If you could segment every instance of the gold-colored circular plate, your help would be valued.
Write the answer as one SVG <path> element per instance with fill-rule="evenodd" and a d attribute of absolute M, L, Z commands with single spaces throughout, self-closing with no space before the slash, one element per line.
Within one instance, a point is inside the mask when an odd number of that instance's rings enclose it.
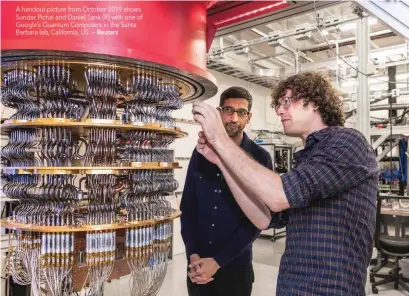
<path fill-rule="evenodd" d="M 31 121 L 23 120 L 14 120 L 6 121 L 2 124 L 1 128 L 2 132 L 8 131 L 14 128 L 30 128 L 53 127 L 66 127 L 75 129 L 79 129 L 82 133 L 84 128 L 112 128 L 121 130 L 125 131 L 136 130 L 140 130 L 149 131 L 166 134 L 172 134 L 179 138 L 187 137 L 188 133 L 182 131 L 178 128 L 163 128 L 160 124 L 156 123 L 147 124 L 143 125 L 123 124 L 119 121 L 115 121 L 111 120 L 107 121 L 95 119 L 89 119 L 84 121 L 78 122 L 67 119 L 59 118 L 48 118 L 40 119 L 41 118 Z"/>
<path fill-rule="evenodd" d="M 177 169 L 181 168 L 178 162 L 132 162 L 126 166 L 88 167 L 73 166 L 71 167 L 39 167 L 41 166 L 33 167 L 5 167 L 1 168 L 7 173 L 12 174 L 119 174 L 123 171 L 134 170 L 156 170 Z"/>
<path fill-rule="evenodd" d="M 156 77 L 163 79 L 164 83 L 169 82 L 178 86 L 181 100 L 185 102 L 192 102 L 199 99 L 205 100 L 214 96 L 217 92 L 216 79 L 211 75 L 206 77 L 169 66 L 148 61 L 138 60 L 122 57 L 92 53 L 42 50 L 2 50 L 1 65 L 1 70 L 6 71 L 20 66 L 21 67 L 30 71 L 39 65 L 52 64 L 63 64 L 71 69 L 71 78 L 77 82 L 77 89 L 83 89 L 85 85 L 83 74 L 85 69 L 91 66 L 96 67 L 106 67 L 116 69 L 120 71 L 120 80 L 124 86 L 138 70 L 147 73 L 154 72 Z M 125 96 L 123 99 L 128 100 Z"/>
<path fill-rule="evenodd" d="M 16 223 L 12 221 L 7 218 L 1 220 L 1 227 L 9 229 L 27 231 L 35 232 L 54 233 L 79 232 L 100 231 L 121 229 L 138 227 L 155 225 L 162 222 L 171 221 L 181 216 L 182 212 L 178 210 L 173 210 L 172 215 L 168 217 L 158 218 L 150 220 L 131 222 L 120 224 L 98 225 L 85 225 L 77 227 L 61 226 L 40 226 L 29 224 L 24 224 Z"/>

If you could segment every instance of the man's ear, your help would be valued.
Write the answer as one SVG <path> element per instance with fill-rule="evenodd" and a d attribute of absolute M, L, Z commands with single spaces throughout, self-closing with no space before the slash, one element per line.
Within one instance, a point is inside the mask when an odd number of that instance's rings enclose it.
<path fill-rule="evenodd" d="M 320 108 L 318 107 L 320 106 L 316 105 L 316 103 L 312 103 L 313 110 L 316 111 Z"/>
<path fill-rule="evenodd" d="M 249 123 L 252 117 L 252 113 L 250 112 L 249 111 L 248 118 L 248 122 L 246 123 Z"/>

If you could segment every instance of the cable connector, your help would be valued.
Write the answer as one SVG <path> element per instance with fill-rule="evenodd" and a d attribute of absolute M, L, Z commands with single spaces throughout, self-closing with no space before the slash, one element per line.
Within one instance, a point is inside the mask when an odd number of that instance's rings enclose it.
<path fill-rule="evenodd" d="M 316 18 L 317 23 L 317 27 L 321 29 L 324 29 L 325 27 L 324 23 L 324 19 L 322 17 L 321 18 L 319 13 L 318 12 Z"/>
<path fill-rule="evenodd" d="M 395 98 L 400 96 L 400 89 L 394 89 L 391 91 L 391 95 L 394 99 Z"/>
<path fill-rule="evenodd" d="M 356 14 L 358 17 L 363 18 L 364 18 L 364 10 L 359 6 L 355 3 L 351 3 L 350 6 L 351 10 L 352 8 L 352 13 Z"/>

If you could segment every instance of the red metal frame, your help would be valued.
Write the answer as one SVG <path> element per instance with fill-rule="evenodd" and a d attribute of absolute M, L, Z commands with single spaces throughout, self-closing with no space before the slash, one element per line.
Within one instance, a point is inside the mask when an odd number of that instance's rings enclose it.
<path fill-rule="evenodd" d="M 244 2 L 229 9 L 223 10 L 219 12 L 213 13 L 207 16 L 206 39 L 206 43 L 207 51 L 209 51 L 212 42 L 216 33 L 217 29 L 234 24 L 240 22 L 255 18 L 289 6 L 288 1 L 252 1 L 250 2 Z"/>

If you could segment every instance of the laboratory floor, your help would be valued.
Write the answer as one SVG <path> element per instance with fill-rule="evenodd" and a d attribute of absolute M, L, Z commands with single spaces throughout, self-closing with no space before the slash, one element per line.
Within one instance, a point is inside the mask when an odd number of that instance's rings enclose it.
<path fill-rule="evenodd" d="M 285 247 L 285 239 L 280 239 L 274 243 L 264 238 L 258 238 L 253 245 L 253 262 L 255 274 L 255 282 L 253 286 L 253 291 L 252 296 L 274 296 L 275 294 L 279 263 Z M 172 263 L 169 265 L 167 274 L 158 296 L 187 296 L 186 281 L 186 261 L 185 254 L 174 256 Z M 387 285 L 385 286 L 379 286 L 379 295 L 396 296 L 409 295 L 409 293 L 401 291 L 393 290 L 393 285 Z"/>

